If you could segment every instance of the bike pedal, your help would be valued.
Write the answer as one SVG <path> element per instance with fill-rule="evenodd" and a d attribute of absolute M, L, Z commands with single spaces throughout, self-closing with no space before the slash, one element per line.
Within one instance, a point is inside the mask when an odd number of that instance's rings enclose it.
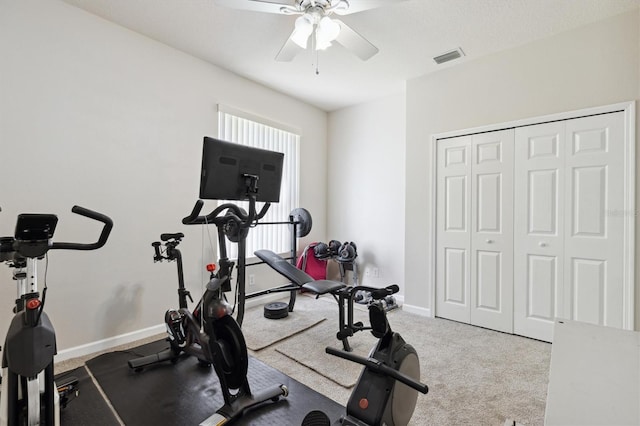
<path fill-rule="evenodd" d="M 61 384 L 57 385 L 57 389 L 59 396 L 60 406 L 65 409 L 69 402 L 79 395 L 78 386 L 79 381 L 75 376 L 70 376 L 64 380 Z"/>

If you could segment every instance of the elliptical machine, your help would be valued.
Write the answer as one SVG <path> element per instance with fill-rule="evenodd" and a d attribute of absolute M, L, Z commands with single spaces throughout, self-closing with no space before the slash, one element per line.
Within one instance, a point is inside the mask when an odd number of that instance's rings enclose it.
<path fill-rule="evenodd" d="M 42 299 L 38 293 L 37 280 L 37 261 L 45 257 L 48 251 L 53 249 L 76 250 L 94 250 L 103 246 L 106 242 L 113 226 L 112 220 L 105 215 L 74 205 L 72 212 L 103 223 L 103 227 L 97 242 L 88 244 L 81 243 L 51 242 L 58 219 L 54 214 L 20 214 L 17 220 L 15 236 L 0 238 L 0 261 L 8 263 L 9 267 L 14 268 L 13 275 L 18 287 L 18 293 L 14 309 L 15 314 L 10 325 L 2 353 L 2 385 L 0 393 L 0 425 L 4 426 L 41 425 L 59 425 L 60 421 L 59 407 L 64 404 L 64 399 L 54 382 L 54 356 L 57 352 L 54 328 L 44 310 L 47 286 L 42 291 Z"/>
<path fill-rule="evenodd" d="M 386 312 L 383 302 L 385 298 L 399 291 L 397 284 L 383 288 L 376 288 L 361 286 L 353 287 L 353 294 L 360 290 L 370 292 L 373 301 L 368 305 L 372 334 L 379 339 L 376 345 L 371 351 L 368 357 L 363 357 L 327 346 L 325 351 L 329 354 L 357 363 L 362 364 L 364 368 L 352 393 L 347 404 L 346 413 L 341 419 L 341 424 L 349 426 L 394 426 L 407 425 L 413 414 L 419 392 L 427 394 L 428 386 L 420 382 L 420 369 L 419 360 L 415 349 L 402 338 L 399 333 L 392 331 L 387 319 Z M 302 426 L 330 426 L 330 421 L 327 415 L 320 411 L 311 411 L 303 421 Z"/>

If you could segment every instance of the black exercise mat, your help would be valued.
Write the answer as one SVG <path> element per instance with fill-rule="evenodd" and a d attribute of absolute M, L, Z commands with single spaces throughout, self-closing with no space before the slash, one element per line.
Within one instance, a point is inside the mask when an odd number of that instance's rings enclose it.
<path fill-rule="evenodd" d="M 217 376 L 212 367 L 201 367 L 195 358 L 186 356 L 181 358 L 174 364 L 168 361 L 151 366 L 138 373 L 128 368 L 127 361 L 138 356 L 155 353 L 167 347 L 166 341 L 158 341 L 128 351 L 107 353 L 90 360 L 86 364 L 124 423 L 129 426 L 156 425 L 197 425 L 213 414 L 224 403 Z M 278 383 L 286 385 L 289 390 L 289 396 L 275 403 L 268 402 L 249 411 L 234 424 L 240 425 L 300 425 L 308 411 L 319 410 L 326 412 L 334 425 L 346 409 L 339 404 L 254 358 L 249 357 L 249 382 L 253 393 Z"/>
<path fill-rule="evenodd" d="M 61 409 L 60 418 L 61 424 L 69 426 L 78 425 L 105 426 L 119 426 L 120 424 L 95 385 L 84 366 L 56 376 L 56 383 L 60 384 L 67 378 L 72 376 L 78 379 L 78 396 L 70 400 L 67 406 Z"/>

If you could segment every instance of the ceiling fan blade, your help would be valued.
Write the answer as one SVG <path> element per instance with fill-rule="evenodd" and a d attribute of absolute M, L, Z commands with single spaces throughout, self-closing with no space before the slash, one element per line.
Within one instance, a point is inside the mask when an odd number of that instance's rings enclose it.
<path fill-rule="evenodd" d="M 335 41 L 346 48 L 351 51 L 363 60 L 367 60 L 378 53 L 379 49 L 350 27 L 340 20 L 335 19 L 333 20 L 340 25 L 341 29 Z"/>
<path fill-rule="evenodd" d="M 348 0 L 349 7 L 347 9 L 337 8 L 334 11 L 335 14 L 342 15 L 346 15 L 380 7 L 392 5 L 406 0 Z"/>
<path fill-rule="evenodd" d="M 280 1 L 268 0 L 214 0 L 214 3 L 218 6 L 253 11 L 282 14 L 283 13 L 282 8 L 288 9 L 295 8 L 292 1 L 288 1 L 284 0 Z"/>
<path fill-rule="evenodd" d="M 299 53 L 304 50 L 289 37 L 277 55 L 275 59 L 281 62 L 288 62 L 292 61 L 295 56 Z"/>

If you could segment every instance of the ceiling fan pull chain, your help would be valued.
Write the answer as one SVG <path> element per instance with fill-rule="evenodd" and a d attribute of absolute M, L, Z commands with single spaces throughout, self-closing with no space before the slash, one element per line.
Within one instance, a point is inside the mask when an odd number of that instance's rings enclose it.
<path fill-rule="evenodd" d="M 319 76 L 319 50 L 316 48 L 317 42 L 315 30 L 312 35 L 311 40 L 312 46 L 311 46 L 313 54 L 311 55 L 315 54 L 315 74 Z"/>

